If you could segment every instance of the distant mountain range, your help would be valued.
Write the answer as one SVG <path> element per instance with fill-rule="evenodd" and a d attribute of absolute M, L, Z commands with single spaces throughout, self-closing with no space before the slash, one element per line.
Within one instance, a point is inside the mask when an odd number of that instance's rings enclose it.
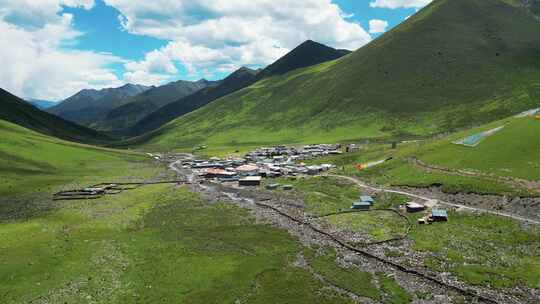
<path fill-rule="evenodd" d="M 210 102 L 247 86 L 252 85 L 258 72 L 245 67 L 236 71 L 223 80 L 196 93 L 177 100 L 159 109 L 142 119 L 129 130 L 128 135 L 138 135 L 156 129 L 170 121 L 180 116 L 202 107 Z"/>
<path fill-rule="evenodd" d="M 204 79 L 195 82 L 187 81 L 179 81 L 156 87 L 147 87 L 138 85 L 128 84 L 122 87 L 99 90 L 83 90 L 46 111 L 76 123 L 102 131 L 117 135 L 128 136 L 138 135 L 155 129 L 176 118 L 199 108 L 219 98 L 251 85 L 259 80 L 276 75 L 284 74 L 293 70 L 340 58 L 351 52 L 344 50 L 339 50 L 308 40 L 283 57 L 263 70 L 257 71 L 244 67 L 234 72 L 226 78 L 220 81 L 208 81 Z"/>
<path fill-rule="evenodd" d="M 218 84 L 218 82 L 202 79 L 194 82 L 190 81 L 177 81 L 161 86 L 152 88 L 144 92 L 127 99 L 123 101 L 123 105 L 117 107 L 112 109 L 100 120 L 91 125 L 100 130 L 113 131 L 119 132 L 128 129 L 153 112 L 179 99 L 190 95 L 210 86 Z"/>
<path fill-rule="evenodd" d="M 110 138 L 98 132 L 88 128 L 80 126 L 51 114 L 42 111 L 23 100 L 0 88 L 0 119 L 10 122 L 41 133 L 63 139 L 72 141 L 88 143 L 103 143 L 109 141 Z"/>
<path fill-rule="evenodd" d="M 131 84 L 127 84 L 118 88 L 109 88 L 100 90 L 88 89 L 83 90 L 61 102 L 61 103 L 51 108 L 47 109 L 48 112 L 56 115 L 73 122 L 87 126 L 91 126 L 97 121 L 111 110 L 124 104 L 127 98 L 137 95 L 150 89 L 152 87 Z"/>
<path fill-rule="evenodd" d="M 137 138 L 132 143 L 157 149 L 186 148 L 202 143 L 217 146 L 229 145 L 234 146 L 252 143 L 288 143 L 359 140 L 373 138 L 408 138 L 450 131 L 465 127 L 479 125 L 540 106 L 540 18 L 536 15 L 540 6 L 539 1 L 478 0 L 436 0 L 398 26 L 362 48 L 340 59 L 283 74 L 282 69 L 274 68 L 274 76 L 219 99 L 187 115 L 182 116 L 156 131 Z"/>
<path fill-rule="evenodd" d="M 33 99 L 29 99 L 28 102 L 33 105 L 39 109 L 44 110 L 52 107 L 57 105 L 59 103 L 57 102 L 49 101 L 45 100 Z"/>

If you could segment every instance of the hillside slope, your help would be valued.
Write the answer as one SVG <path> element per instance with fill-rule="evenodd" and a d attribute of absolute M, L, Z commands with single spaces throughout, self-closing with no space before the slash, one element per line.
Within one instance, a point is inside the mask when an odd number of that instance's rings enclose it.
<path fill-rule="evenodd" d="M 130 128 L 143 118 L 162 107 L 166 106 L 170 103 L 195 93 L 209 86 L 218 84 L 213 81 L 209 81 L 202 79 L 198 81 L 181 81 L 174 82 L 161 86 L 150 89 L 142 93 L 125 100 L 122 105 L 109 111 L 101 120 L 92 124 L 96 129 L 106 131 L 121 131 Z"/>
<path fill-rule="evenodd" d="M 100 90 L 88 89 L 83 90 L 61 102 L 61 103 L 51 108 L 47 109 L 47 112 L 51 113 L 73 122 L 87 126 L 92 126 L 98 120 L 111 110 L 124 104 L 128 98 L 132 97 L 144 92 L 151 88 L 146 86 L 130 84 L 117 88 L 109 88 Z"/>
<path fill-rule="evenodd" d="M 529 118 L 520 118 L 498 121 L 483 127 L 459 133 L 436 143 L 419 149 L 415 154 L 424 162 L 448 168 L 464 170 L 474 170 L 493 175 L 514 177 L 529 180 L 540 181 L 540 159 L 538 159 L 538 151 L 540 151 L 540 121 Z M 475 147 L 468 147 L 451 143 L 457 140 L 504 125 L 502 130 L 486 138 Z"/>
<path fill-rule="evenodd" d="M 337 59 L 350 53 L 350 51 L 344 50 L 338 50 L 310 40 L 303 43 L 282 57 L 272 64 L 260 71 L 256 71 L 243 67 L 233 73 L 225 79 L 218 85 L 214 87 L 210 87 L 195 94 L 179 100 L 153 113 L 146 118 L 140 121 L 131 131 L 131 135 L 140 135 L 158 128 L 178 117 L 195 110 L 211 102 L 248 86 L 262 79 L 277 75 L 285 74 L 294 70 L 319 64 L 325 62 Z"/>
<path fill-rule="evenodd" d="M 7 121 L 44 134 L 72 141 L 97 143 L 110 140 L 107 136 L 93 130 L 83 127 L 42 111 L 4 90 L 0 89 L 0 118 Z"/>
<path fill-rule="evenodd" d="M 187 148 L 200 143 L 235 146 L 241 144 L 265 143 L 338 141 L 355 140 L 376 137 L 411 137 L 452 130 L 468 126 L 480 125 L 537 106 L 540 102 L 540 20 L 514 1 L 492 0 L 436 0 L 404 23 L 354 53 L 334 61 L 263 80 L 247 88 L 216 101 L 201 109 L 178 119 L 158 130 L 135 140 L 130 143 L 158 148 Z"/>
<path fill-rule="evenodd" d="M 107 179 L 116 176 L 128 176 L 134 170 L 133 162 L 142 162 L 146 157 L 125 151 L 119 151 L 68 142 L 42 134 L 33 131 L 0 119 L 0 170 L 0 194 L 6 200 L 6 195 L 17 195 L 38 192 L 46 192 L 47 196 L 51 194 L 51 187 L 68 183 L 89 181 L 96 182 L 103 178 Z M 0 211 L 4 211 L 10 208 L 9 201 L 5 200 L 1 206 Z M 9 215 L 1 212 L 2 218 Z M 49 187 L 49 191 L 44 190 Z"/>
<path fill-rule="evenodd" d="M 212 86 L 209 86 L 193 94 L 180 99 L 165 106 L 145 117 L 135 124 L 129 133 L 133 135 L 138 135 L 156 129 L 165 124 L 182 115 L 197 109 L 207 104 L 212 101 L 245 87 L 253 83 L 257 72 L 248 68 L 241 68 L 230 75 L 220 82 Z"/>

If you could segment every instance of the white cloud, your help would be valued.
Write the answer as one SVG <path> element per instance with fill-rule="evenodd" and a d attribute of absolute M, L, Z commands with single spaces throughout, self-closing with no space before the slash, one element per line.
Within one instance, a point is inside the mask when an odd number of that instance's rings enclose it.
<path fill-rule="evenodd" d="M 150 36 L 167 40 L 167 45 L 146 54 L 142 61 L 128 62 L 112 55 L 72 49 L 83 33 L 73 30 L 73 16 L 62 12 L 64 6 L 90 9 L 95 5 L 94 0 L 0 0 L 0 65 L 2 69 L 0 76 L 0 86 L 20 96 L 44 99 L 62 99 L 84 88 L 99 88 L 123 85 L 124 81 L 145 84 L 159 84 L 175 79 L 183 68 L 194 78 L 232 71 L 241 66 L 263 66 L 272 62 L 305 40 L 312 39 L 338 48 L 357 49 L 371 40 L 371 36 L 330 0 L 196 0 L 104 0 L 106 4 L 116 7 L 121 13 L 119 19 L 124 29 L 133 34 Z M 109 66 L 114 63 L 124 63 L 125 72 L 120 80 Z"/>
<path fill-rule="evenodd" d="M 384 33 L 388 27 L 389 25 L 388 21 L 376 19 L 373 19 L 369 21 L 369 33 L 374 34 Z"/>
<path fill-rule="evenodd" d="M 307 39 L 311 39 L 335 47 L 355 50 L 371 40 L 370 35 L 358 24 L 347 20 L 348 16 L 329 0 L 305 0 L 301 1 L 281 0 L 180 0 L 176 1 L 158 0 L 153 1 L 131 0 L 104 0 L 107 4 L 116 7 L 122 14 L 120 19 L 124 28 L 131 33 L 155 37 L 171 41 L 164 47 L 147 54 L 143 61 L 126 64 L 127 76 L 137 73 L 141 75 L 171 75 L 176 73 L 175 64 L 180 63 L 193 75 L 214 69 L 218 71 L 228 71 L 243 65 L 267 65 Z"/>
<path fill-rule="evenodd" d="M 99 88 L 122 85 L 122 81 L 106 66 L 110 64 L 125 61 L 112 55 L 87 51 L 75 50 L 67 47 L 83 34 L 73 29 L 73 15 L 61 13 L 63 5 L 88 9 L 94 5 L 93 0 L 42 0 L 38 1 L 28 0 L 0 0 L 0 65 L 2 69 L 0 76 L 0 86 L 18 96 L 43 99 L 60 100 L 69 96 L 84 88 Z"/>
<path fill-rule="evenodd" d="M 57 13 L 61 11 L 62 6 L 75 7 L 80 7 L 88 10 L 94 6 L 94 0 L 0 0 L 0 18 L 21 26 L 33 28 L 39 28 L 43 27 L 49 23 L 57 23 L 59 17 Z"/>
<path fill-rule="evenodd" d="M 370 7 L 385 8 L 393 9 L 402 8 L 420 8 L 425 6 L 434 0 L 375 0 L 370 3 Z"/>

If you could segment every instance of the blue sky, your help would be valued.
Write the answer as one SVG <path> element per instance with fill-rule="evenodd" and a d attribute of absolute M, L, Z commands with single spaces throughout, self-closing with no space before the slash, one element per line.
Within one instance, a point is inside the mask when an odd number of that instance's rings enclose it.
<path fill-rule="evenodd" d="M 157 85 L 180 79 L 195 80 L 202 78 L 221 79 L 241 66 L 262 67 L 272 62 L 305 40 L 310 39 L 338 48 L 357 49 L 403 21 L 431 0 L 233 0 L 155 0 L 151 2 L 135 0 L 55 0 L 43 1 L 21 0 L 0 0 L 0 31 L 7 34 L 0 38 L 0 57 L 10 76 L 0 76 L 0 87 L 26 98 L 61 100 L 84 88 L 118 87 L 128 82 L 150 85 Z"/>

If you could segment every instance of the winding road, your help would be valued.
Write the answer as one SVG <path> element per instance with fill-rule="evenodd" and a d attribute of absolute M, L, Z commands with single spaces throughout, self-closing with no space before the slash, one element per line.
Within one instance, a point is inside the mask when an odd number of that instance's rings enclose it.
<path fill-rule="evenodd" d="M 429 201 L 439 204 L 453 207 L 477 212 L 491 214 L 499 216 L 505 217 L 524 222 L 540 225 L 540 221 L 535 220 L 511 214 L 485 209 L 472 207 L 464 205 L 446 202 L 440 200 L 403 191 L 380 188 L 370 186 L 353 177 L 347 176 L 329 174 L 325 176 L 327 176 L 349 180 L 357 185 L 362 188 L 372 190 L 372 191 L 399 194 L 418 199 L 422 200 Z"/>

